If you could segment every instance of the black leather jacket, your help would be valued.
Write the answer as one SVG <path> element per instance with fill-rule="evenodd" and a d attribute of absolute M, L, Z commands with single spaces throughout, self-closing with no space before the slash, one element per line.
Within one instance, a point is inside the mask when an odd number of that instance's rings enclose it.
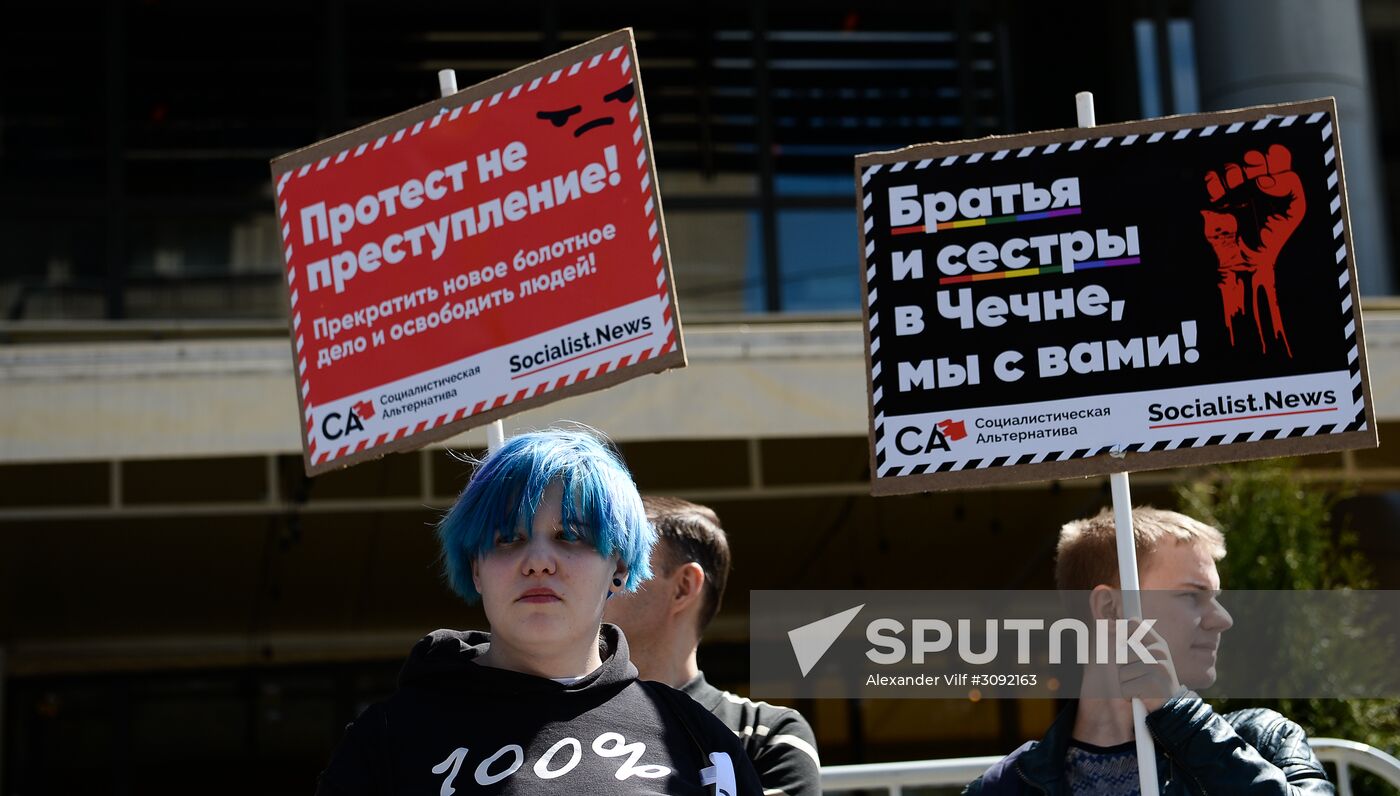
<path fill-rule="evenodd" d="M 1147 716 L 1148 727 L 1156 745 L 1162 796 L 1181 794 L 1294 794 L 1301 796 L 1332 796 L 1335 792 L 1300 726 L 1275 712 L 1263 709 L 1242 710 L 1221 716 L 1194 694 L 1188 693 L 1171 700 Z M 1058 717 L 1042 741 L 1028 743 L 997 763 L 964 790 L 964 794 L 987 796 L 1042 793 L 1051 796 L 1068 796 L 1070 791 L 1065 774 L 1065 760 L 1078 705 L 1072 705 Z"/>

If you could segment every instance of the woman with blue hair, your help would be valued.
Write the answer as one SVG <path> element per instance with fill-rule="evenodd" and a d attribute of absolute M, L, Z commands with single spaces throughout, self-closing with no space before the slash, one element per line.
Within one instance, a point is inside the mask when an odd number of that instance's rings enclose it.
<path fill-rule="evenodd" d="M 623 635 L 615 626 L 602 624 L 604 604 L 614 592 L 634 589 L 650 576 L 649 559 L 655 537 L 630 474 L 613 451 L 592 434 L 576 431 L 548 431 L 516 436 L 484 460 L 438 528 L 449 585 L 468 602 L 481 601 L 491 632 L 438 630 L 418 642 L 400 674 L 398 690 L 386 701 L 369 707 L 351 726 L 319 783 L 318 794 L 378 794 L 529 793 L 744 794 L 762 791 L 736 736 L 701 706 L 668 686 L 638 680 Z"/>

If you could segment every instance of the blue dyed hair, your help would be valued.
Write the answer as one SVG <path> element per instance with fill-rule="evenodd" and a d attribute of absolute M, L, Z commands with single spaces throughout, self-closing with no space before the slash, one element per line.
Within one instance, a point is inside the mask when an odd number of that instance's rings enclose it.
<path fill-rule="evenodd" d="M 565 528 L 577 529 L 605 559 L 616 553 L 628 569 L 623 589 L 630 590 L 651 577 L 650 552 L 656 538 L 631 475 L 614 450 L 594 435 L 583 431 L 553 430 L 517 435 L 482 461 L 454 505 L 437 525 L 449 585 L 470 604 L 480 599 L 472 579 L 472 563 L 494 547 L 497 532 L 521 529 L 529 536 L 544 491 L 557 480 L 562 486 L 562 521 Z"/>

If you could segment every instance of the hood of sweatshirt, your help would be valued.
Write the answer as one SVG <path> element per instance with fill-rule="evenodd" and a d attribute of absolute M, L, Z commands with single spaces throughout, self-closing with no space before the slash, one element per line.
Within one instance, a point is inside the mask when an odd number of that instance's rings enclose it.
<path fill-rule="evenodd" d="M 450 691 L 463 694 L 476 694 L 493 698 L 535 695 L 552 696 L 617 690 L 637 679 L 638 671 L 630 661 L 626 639 L 616 625 L 602 624 L 598 638 L 601 666 L 571 685 L 566 685 L 544 677 L 483 665 L 477 661 L 489 649 L 492 634 L 482 631 L 436 630 L 416 642 L 399 674 L 399 687 Z"/>
<path fill-rule="evenodd" d="M 709 782 L 724 782 L 727 793 L 758 794 L 763 790 L 737 737 L 702 706 L 662 684 L 639 681 L 622 633 L 613 625 L 602 625 L 598 638 L 602 665 L 568 686 L 547 678 L 482 665 L 479 660 L 491 647 L 490 633 L 438 630 L 417 642 L 400 674 L 400 688 L 386 701 L 369 706 L 353 723 L 321 780 L 320 794 L 329 795 L 374 793 L 429 794 L 458 792 L 574 796 L 599 792 L 679 796 L 713 793 Z"/>

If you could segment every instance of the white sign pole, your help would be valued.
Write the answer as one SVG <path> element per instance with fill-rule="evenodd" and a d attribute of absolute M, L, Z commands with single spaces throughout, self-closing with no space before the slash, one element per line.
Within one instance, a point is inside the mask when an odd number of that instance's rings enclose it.
<path fill-rule="evenodd" d="M 502 421 L 498 419 L 490 423 L 486 428 L 488 453 L 493 453 L 500 449 L 504 443 L 505 438 Z M 458 89 L 454 69 L 439 69 L 438 76 L 441 96 L 446 97 L 456 93 Z"/>
<path fill-rule="evenodd" d="M 1128 473 L 1112 473 L 1110 477 L 1114 509 L 1117 548 L 1125 618 L 1141 620 L 1142 613 L 1137 564 L 1133 534 L 1132 511 Z M 1141 699 L 1135 698 L 1131 701 L 1142 796 L 1158 796 L 1158 779 L 1154 744 L 1146 723 L 1147 711 Z"/>
<path fill-rule="evenodd" d="M 1134 536 L 1128 472 L 1110 474 L 1115 521 L 1115 528 L 1124 618 L 1141 620 L 1142 616 L 1141 599 Z M 1158 796 L 1159 788 L 1154 744 L 1146 724 L 1146 709 L 1141 699 L 1133 698 L 1132 706 L 1141 796 Z M 1096 123 L 1092 92 L 1080 92 L 1075 95 L 1078 126 L 1082 128 L 1094 127 Z"/>

